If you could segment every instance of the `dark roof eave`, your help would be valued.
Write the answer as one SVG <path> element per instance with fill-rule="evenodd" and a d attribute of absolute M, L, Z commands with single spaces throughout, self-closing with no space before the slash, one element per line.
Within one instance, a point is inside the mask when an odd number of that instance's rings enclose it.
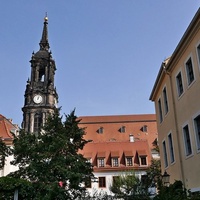
<path fill-rule="evenodd" d="M 164 71 L 163 68 L 163 63 L 162 63 L 159 70 L 156 80 L 153 87 L 152 91 L 150 95 L 149 100 L 154 101 L 155 99 L 155 94 L 158 84 L 162 78 L 164 74 L 163 71 Z"/>

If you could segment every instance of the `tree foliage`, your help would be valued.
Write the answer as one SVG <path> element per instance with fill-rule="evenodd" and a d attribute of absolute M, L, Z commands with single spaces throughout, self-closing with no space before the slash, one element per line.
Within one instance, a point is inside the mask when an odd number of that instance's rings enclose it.
<path fill-rule="evenodd" d="M 180 181 L 175 181 L 174 183 L 169 185 L 169 187 L 163 186 L 160 189 L 158 195 L 153 199 L 156 200 L 187 200 L 191 199 L 195 200 L 200 199 L 200 198 L 199 194 L 198 196 L 190 195 L 188 196 L 189 193 L 188 192 L 183 186 L 182 182 Z"/>
<path fill-rule="evenodd" d="M 3 141 L 1 137 L 0 139 L 0 168 L 1 170 L 4 166 L 5 165 L 6 157 L 9 156 L 10 152 L 10 148 L 11 147 L 7 146 L 6 145 Z"/>
<path fill-rule="evenodd" d="M 110 188 L 111 192 L 114 193 L 116 198 L 120 198 L 128 200 L 131 199 L 141 199 L 145 200 L 149 199 L 148 194 L 144 189 L 143 190 L 142 184 L 138 177 L 136 177 L 134 171 L 128 171 L 115 178 Z"/>
<path fill-rule="evenodd" d="M 93 178 L 92 169 L 91 165 L 78 151 L 84 147 L 87 142 L 83 137 L 85 133 L 83 128 L 79 128 L 78 124 L 80 122 L 75 115 L 75 111 L 72 111 L 69 115 L 65 115 L 65 120 L 63 121 L 58 112 L 49 118 L 47 122 L 39 133 L 27 133 L 21 129 L 19 135 L 14 135 L 14 144 L 13 151 L 14 159 L 12 163 L 13 165 L 17 165 L 20 169 L 8 175 L 18 180 L 19 179 L 27 180 L 32 186 L 32 192 L 34 195 L 34 199 L 50 200 L 51 199 L 75 199 L 81 196 L 85 189 L 83 186 L 85 179 Z M 62 187 L 59 186 L 59 182 L 62 182 Z"/>
<path fill-rule="evenodd" d="M 30 182 L 22 179 L 18 179 L 10 177 L 1 177 L 0 180 L 0 199 L 9 200 L 13 200 L 14 194 L 15 191 L 17 190 L 19 194 L 18 198 L 21 199 L 33 199 L 33 197 L 34 191 L 33 193 L 34 188 Z"/>

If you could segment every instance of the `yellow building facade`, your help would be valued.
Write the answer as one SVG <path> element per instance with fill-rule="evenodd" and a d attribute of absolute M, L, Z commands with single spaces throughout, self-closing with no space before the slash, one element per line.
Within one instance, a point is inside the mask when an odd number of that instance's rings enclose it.
<path fill-rule="evenodd" d="M 181 180 L 186 188 L 191 190 L 193 192 L 200 191 L 200 9 L 199 9 L 192 20 L 171 57 L 165 60 L 161 65 L 158 75 L 151 93 L 150 98 L 155 104 L 156 116 L 157 120 L 158 136 L 160 151 L 162 170 L 162 172 L 166 171 L 170 176 L 170 183 L 172 183 L 176 180 Z"/>

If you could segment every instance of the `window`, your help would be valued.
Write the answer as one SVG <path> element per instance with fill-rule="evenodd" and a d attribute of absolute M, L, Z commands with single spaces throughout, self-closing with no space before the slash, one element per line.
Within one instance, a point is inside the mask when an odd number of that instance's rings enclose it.
<path fill-rule="evenodd" d="M 126 157 L 126 166 L 133 166 L 132 157 Z"/>
<path fill-rule="evenodd" d="M 97 133 L 102 134 L 104 130 L 103 127 L 100 127 L 97 131 Z"/>
<path fill-rule="evenodd" d="M 200 150 L 200 115 L 198 115 L 194 120 L 195 131 L 196 139 L 197 149 Z"/>
<path fill-rule="evenodd" d="M 99 188 L 106 187 L 106 177 L 100 177 L 98 178 Z"/>
<path fill-rule="evenodd" d="M 33 132 L 39 132 L 41 128 L 42 124 L 42 115 L 40 114 L 35 114 L 34 119 L 34 128 Z"/>
<path fill-rule="evenodd" d="M 112 158 L 112 166 L 114 167 L 118 167 L 119 165 L 119 160 L 117 156 L 116 158 Z"/>
<path fill-rule="evenodd" d="M 166 86 L 163 90 L 163 94 L 164 104 L 165 114 L 169 113 L 168 112 L 168 100 L 167 95 Z"/>
<path fill-rule="evenodd" d="M 183 85 L 181 72 L 180 71 L 176 77 L 177 89 L 179 98 L 183 93 Z"/>
<path fill-rule="evenodd" d="M 197 54 L 199 66 L 200 66 L 200 43 L 197 47 Z"/>
<path fill-rule="evenodd" d="M 192 61 L 191 56 L 186 63 L 186 67 L 187 77 L 188 85 L 190 85 L 194 80 L 194 75 Z"/>
<path fill-rule="evenodd" d="M 191 140 L 190 139 L 189 128 L 187 124 L 183 129 L 184 138 L 185 148 L 186 156 L 188 156 L 192 154 Z"/>
<path fill-rule="evenodd" d="M 147 132 L 148 128 L 147 124 L 146 126 L 145 124 L 141 129 L 141 131 L 146 132 Z"/>
<path fill-rule="evenodd" d="M 159 98 L 158 103 L 159 114 L 160 124 L 163 120 L 162 109 L 161 100 Z"/>
<path fill-rule="evenodd" d="M 39 71 L 39 81 L 44 82 L 45 69 L 43 69 Z"/>
<path fill-rule="evenodd" d="M 174 157 L 173 141 L 172 138 L 172 134 L 170 133 L 168 136 L 169 147 L 170 155 L 170 160 L 172 164 L 175 160 Z"/>
<path fill-rule="evenodd" d="M 104 158 L 98 158 L 98 167 L 104 167 L 105 165 Z"/>
<path fill-rule="evenodd" d="M 167 153 L 166 144 L 164 140 L 163 142 L 163 155 L 164 153 L 163 157 L 164 155 L 164 161 L 165 167 L 168 167 L 168 162 Z"/>
<path fill-rule="evenodd" d="M 125 125 L 124 127 L 123 125 L 120 129 L 121 134 L 122 133 L 125 133 L 126 131 Z"/>
<path fill-rule="evenodd" d="M 141 164 L 142 165 L 147 165 L 146 156 L 142 156 L 141 158 L 140 156 Z"/>

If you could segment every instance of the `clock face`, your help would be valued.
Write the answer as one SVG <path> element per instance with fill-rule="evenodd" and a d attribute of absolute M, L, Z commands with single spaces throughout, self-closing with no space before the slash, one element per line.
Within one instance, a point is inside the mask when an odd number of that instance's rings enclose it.
<path fill-rule="evenodd" d="M 34 95 L 33 101 L 38 104 L 42 102 L 42 96 L 40 95 L 36 95 L 35 97 Z"/>

